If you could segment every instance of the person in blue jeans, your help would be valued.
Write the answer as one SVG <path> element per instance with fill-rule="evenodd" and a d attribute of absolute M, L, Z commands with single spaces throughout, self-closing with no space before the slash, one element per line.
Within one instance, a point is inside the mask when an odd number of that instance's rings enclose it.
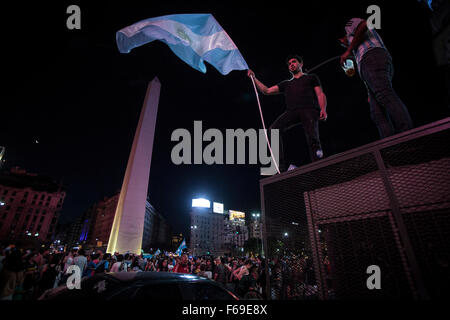
<path fill-rule="evenodd" d="M 355 58 L 359 74 L 361 78 L 364 82 L 368 91 L 371 117 L 378 129 L 381 139 L 413 128 L 413 124 L 409 113 L 406 107 L 394 90 L 392 86 L 392 81 L 394 69 L 392 59 L 381 38 L 374 28 L 368 27 L 367 22 L 359 18 L 353 18 L 347 22 L 345 27 L 346 35 L 339 40 L 347 49 L 341 57 L 340 61 L 342 65 L 352 54 Z"/>

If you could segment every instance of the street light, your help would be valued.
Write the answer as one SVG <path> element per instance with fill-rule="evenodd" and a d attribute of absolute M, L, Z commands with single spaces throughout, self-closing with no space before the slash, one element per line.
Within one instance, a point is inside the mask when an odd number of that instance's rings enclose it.
<path fill-rule="evenodd" d="M 288 235 L 287 231 L 286 233 L 285 231 L 284 236 L 287 237 Z"/>
<path fill-rule="evenodd" d="M 6 204 L 4 202 L 0 201 L 0 206 L 4 206 Z"/>
<path fill-rule="evenodd" d="M 253 213 L 252 216 L 255 220 L 255 227 L 259 227 L 259 234 L 260 232 L 262 237 L 261 228 L 259 224 L 259 221 L 260 213 Z M 257 239 L 257 250 L 259 254 L 259 238 L 255 238 Z M 261 248 L 262 246 L 262 238 L 261 240 Z"/>

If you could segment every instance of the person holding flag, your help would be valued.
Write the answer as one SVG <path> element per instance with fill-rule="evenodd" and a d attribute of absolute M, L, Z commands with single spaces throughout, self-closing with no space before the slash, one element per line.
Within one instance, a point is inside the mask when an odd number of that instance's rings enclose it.
<path fill-rule="evenodd" d="M 320 81 L 316 75 L 304 73 L 302 69 L 303 65 L 303 61 L 301 57 L 297 55 L 289 55 L 286 60 L 287 66 L 293 77 L 269 88 L 256 78 L 253 70 L 248 70 L 248 76 L 253 78 L 259 91 L 266 95 L 284 94 L 287 107 L 286 111 L 277 118 L 269 129 L 279 129 L 279 147 L 280 151 L 279 158 L 279 165 L 280 171 L 286 171 L 287 167 L 283 150 L 283 135 L 288 128 L 298 123 L 302 124 L 309 148 L 310 157 L 313 162 L 323 158 L 323 153 L 319 137 L 319 127 L 318 120 L 327 120 L 327 114 L 326 110 L 327 102 L 326 97 L 322 89 Z"/>
<path fill-rule="evenodd" d="M 172 272 L 179 273 L 190 273 L 190 268 L 188 262 L 188 258 L 186 254 L 182 254 L 181 257 L 180 261 L 176 264 L 172 270 Z"/>
<path fill-rule="evenodd" d="M 183 240 L 178 248 L 175 253 L 180 256 L 181 256 L 181 255 L 183 251 L 183 249 L 187 248 L 185 239 L 183 239 Z"/>

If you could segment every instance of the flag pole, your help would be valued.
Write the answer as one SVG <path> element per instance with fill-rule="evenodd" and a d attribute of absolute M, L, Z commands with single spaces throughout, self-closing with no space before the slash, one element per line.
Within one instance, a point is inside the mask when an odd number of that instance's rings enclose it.
<path fill-rule="evenodd" d="M 273 160 L 276 167 L 278 173 L 280 174 L 280 172 L 278 164 L 273 154 L 271 146 L 268 138 L 267 131 L 266 127 L 265 126 L 263 115 L 260 102 L 259 97 L 255 83 L 253 74 L 251 77 L 251 78 L 255 92 L 260 113 L 262 123 L 264 131 L 267 144 L 271 154 L 271 156 Z"/>

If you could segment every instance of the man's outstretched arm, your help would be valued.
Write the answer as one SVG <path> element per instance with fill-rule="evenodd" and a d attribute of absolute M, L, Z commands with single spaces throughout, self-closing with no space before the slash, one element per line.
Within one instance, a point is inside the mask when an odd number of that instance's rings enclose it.
<path fill-rule="evenodd" d="M 270 95 L 279 94 L 280 92 L 278 86 L 276 85 L 269 88 L 266 86 L 256 78 L 253 71 L 252 70 L 248 70 L 247 74 L 249 77 L 253 77 L 253 78 L 258 89 L 261 92 L 265 95 Z"/>

